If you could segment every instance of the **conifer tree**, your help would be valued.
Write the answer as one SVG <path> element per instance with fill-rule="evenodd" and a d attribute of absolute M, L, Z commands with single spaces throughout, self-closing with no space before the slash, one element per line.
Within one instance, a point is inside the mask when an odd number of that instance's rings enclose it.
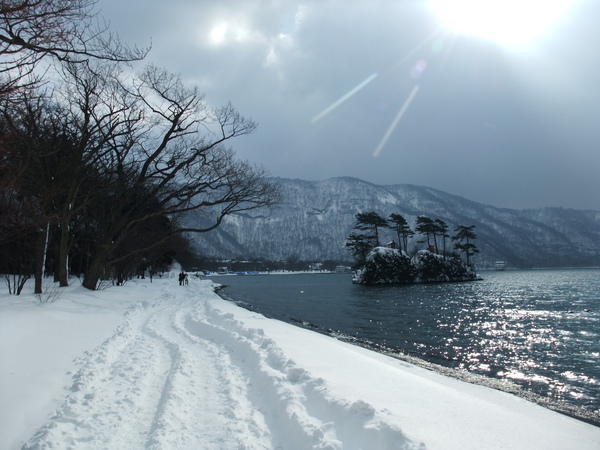
<path fill-rule="evenodd" d="M 415 234 L 410 227 L 408 223 L 404 217 L 400 214 L 392 213 L 389 219 L 389 227 L 396 231 L 399 246 L 404 252 L 408 252 L 408 239 Z M 402 243 L 402 246 L 399 245 Z"/>
<path fill-rule="evenodd" d="M 455 234 L 452 236 L 452 240 L 455 241 L 454 248 L 464 253 L 465 255 L 467 265 L 471 266 L 470 260 L 471 256 L 479 252 L 476 246 L 471 241 L 476 240 L 476 234 L 474 230 L 475 225 L 468 226 L 458 225 L 455 230 Z"/>
<path fill-rule="evenodd" d="M 361 266 L 365 264 L 368 253 L 373 248 L 372 241 L 367 235 L 361 234 L 353 232 L 347 239 L 344 247 L 348 247 L 354 257 L 356 266 Z"/>
<path fill-rule="evenodd" d="M 361 231 L 367 231 L 373 239 L 373 246 L 376 247 L 380 245 L 379 238 L 379 228 L 386 228 L 388 224 L 385 218 L 375 211 L 370 211 L 372 212 L 360 213 L 360 212 L 356 214 L 357 223 L 354 228 Z"/>
<path fill-rule="evenodd" d="M 444 221 L 440 219 L 434 219 L 435 233 L 435 234 L 439 234 L 442 238 L 442 241 L 443 255 L 446 256 L 446 239 L 449 237 L 448 232 L 448 226 L 445 221 Z M 436 250 L 437 252 L 437 247 Z"/>
<path fill-rule="evenodd" d="M 430 218 L 426 216 L 418 216 L 416 222 L 416 231 L 421 234 L 426 236 L 428 249 L 431 247 L 431 237 L 434 237 L 434 246 L 435 244 L 435 226 L 434 221 Z"/>

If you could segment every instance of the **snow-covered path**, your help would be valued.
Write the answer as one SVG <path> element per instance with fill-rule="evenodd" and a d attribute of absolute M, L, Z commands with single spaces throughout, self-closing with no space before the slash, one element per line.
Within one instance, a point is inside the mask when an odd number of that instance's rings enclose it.
<path fill-rule="evenodd" d="M 336 427 L 326 415 L 335 408 L 323 394 L 322 380 L 314 380 L 285 357 L 280 348 L 260 330 L 246 328 L 230 315 L 223 314 L 209 301 L 189 286 L 179 290 L 167 284 L 158 298 L 140 302 L 127 312 L 125 321 L 108 340 L 85 356 L 80 370 L 75 374 L 70 391 L 59 409 L 23 447 L 29 449 L 55 448 L 244 449 L 285 448 L 342 448 L 342 438 L 352 438 L 343 448 L 362 448 L 355 445 L 382 442 L 386 448 L 413 448 L 398 429 L 371 430 L 363 425 L 374 413 L 368 405 L 359 403 L 350 407 L 343 427 Z M 311 405 L 321 405 L 309 413 L 307 406 L 308 398 Z"/>
<path fill-rule="evenodd" d="M 141 298 L 126 311 L 122 322 L 103 343 L 78 358 L 76 371 L 56 408 L 25 443 L 25 449 L 303 449 L 478 449 L 482 448 L 541 449 L 600 449 L 600 429 L 552 412 L 511 395 L 449 379 L 436 373 L 238 308 L 215 295 L 210 281 L 194 281 L 188 286 L 180 287 L 172 280 L 158 280 L 150 286 L 113 288 L 97 295 L 118 295 L 126 289 Z"/>
<path fill-rule="evenodd" d="M 161 297 L 139 303 L 127 313 L 126 320 L 107 341 L 87 355 L 62 406 L 25 446 L 25 448 L 78 448 L 82 446 L 93 448 L 240 448 L 239 437 L 257 436 L 255 440 L 247 443 L 247 448 L 261 448 L 268 445 L 268 430 L 259 416 L 257 426 L 252 406 L 238 400 L 247 398 L 245 385 L 237 367 L 230 362 L 230 355 L 216 344 L 189 331 L 188 324 L 197 329 L 203 326 L 197 319 L 192 322 L 191 315 L 202 307 L 187 300 L 187 296 L 176 298 L 165 285 Z M 253 428 L 251 434 L 241 427 Z"/>

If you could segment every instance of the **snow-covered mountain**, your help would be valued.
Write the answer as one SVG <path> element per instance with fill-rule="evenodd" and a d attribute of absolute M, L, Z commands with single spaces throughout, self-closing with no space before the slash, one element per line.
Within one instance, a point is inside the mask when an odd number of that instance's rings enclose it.
<path fill-rule="evenodd" d="M 338 260 L 352 260 L 351 255 L 343 245 L 355 224 L 357 212 L 376 211 L 386 218 L 393 212 L 403 215 L 414 230 L 416 216 L 423 215 L 447 222 L 451 234 L 457 225 L 476 225 L 477 245 L 481 252 L 474 260 L 479 268 L 492 267 L 496 260 L 505 260 L 510 267 L 545 267 L 600 266 L 600 211 L 548 208 L 524 210 L 504 209 L 482 204 L 432 188 L 405 184 L 385 186 L 376 185 L 356 178 L 343 177 L 319 181 L 276 178 L 271 179 L 280 186 L 283 201 L 277 206 L 229 216 L 221 227 L 211 232 L 193 236 L 201 255 L 222 258 L 284 260 L 291 257 L 309 261 Z M 411 240 L 409 250 L 423 249 L 422 236 L 416 235 Z M 189 222 L 202 221 L 200 215 L 189 216 Z M 384 239 L 395 239 L 392 230 L 387 230 Z"/>

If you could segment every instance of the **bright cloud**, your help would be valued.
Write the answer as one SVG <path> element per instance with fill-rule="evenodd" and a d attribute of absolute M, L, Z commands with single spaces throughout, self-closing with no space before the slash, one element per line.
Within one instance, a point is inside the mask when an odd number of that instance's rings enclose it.
<path fill-rule="evenodd" d="M 213 28 L 210 33 L 210 42 L 214 44 L 218 44 L 222 43 L 225 39 L 228 27 L 226 23 L 220 23 Z"/>
<path fill-rule="evenodd" d="M 458 32 L 478 36 L 512 46 L 524 45 L 542 34 L 562 15 L 574 0 L 457 0 L 453 1 L 443 0 L 433 0 L 430 5 L 447 26 Z"/>

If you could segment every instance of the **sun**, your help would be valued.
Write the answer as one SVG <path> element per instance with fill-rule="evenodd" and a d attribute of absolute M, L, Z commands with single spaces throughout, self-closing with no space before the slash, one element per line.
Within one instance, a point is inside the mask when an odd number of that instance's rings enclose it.
<path fill-rule="evenodd" d="M 211 43 L 216 44 L 220 44 L 225 40 L 226 34 L 228 30 L 228 25 L 225 23 L 220 23 L 213 28 L 210 33 L 210 39 Z"/>
<path fill-rule="evenodd" d="M 494 41 L 507 46 L 522 46 L 528 44 L 545 33 L 568 8 L 575 0 L 430 0 L 430 6 L 444 24 L 455 32 L 467 34 Z"/>

